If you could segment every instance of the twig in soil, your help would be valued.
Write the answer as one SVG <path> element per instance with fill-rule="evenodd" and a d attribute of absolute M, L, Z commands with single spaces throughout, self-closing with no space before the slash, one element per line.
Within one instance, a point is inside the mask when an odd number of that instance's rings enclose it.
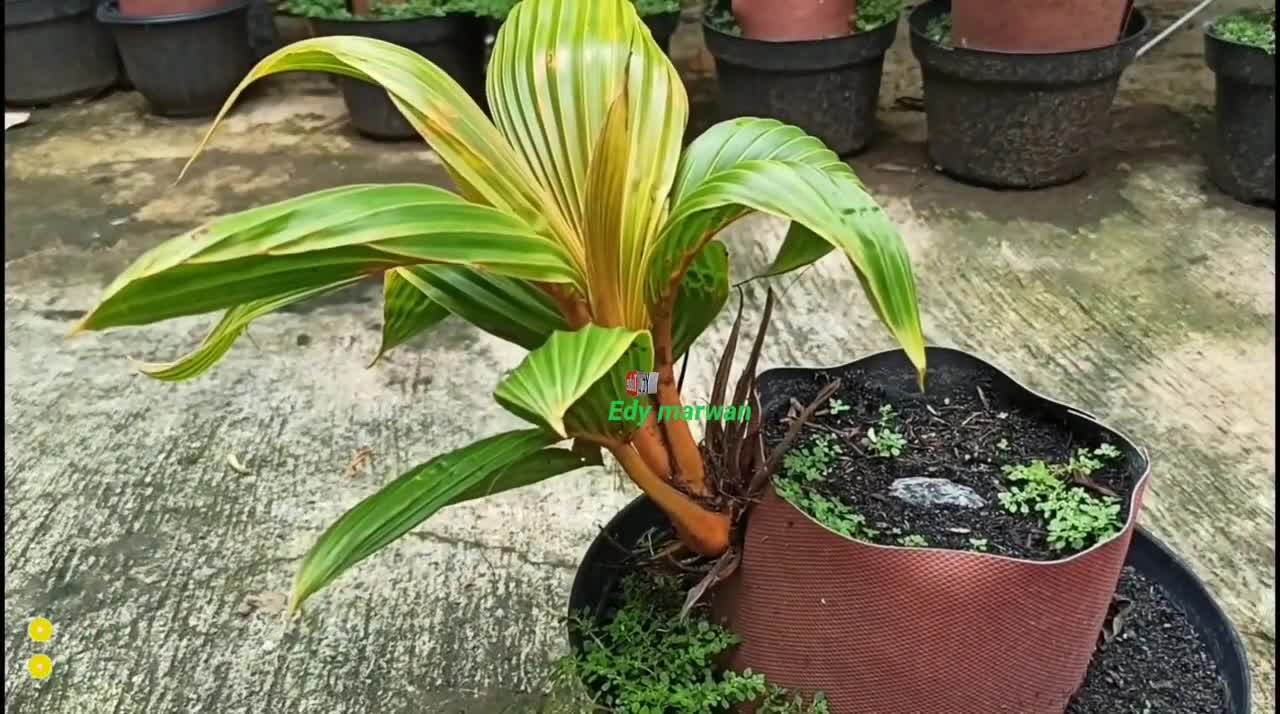
<path fill-rule="evenodd" d="M 1104 644 L 1110 643 L 1122 634 L 1127 617 L 1135 605 L 1131 600 L 1118 596 L 1113 596 L 1114 613 L 1104 627 L 1102 633 Z"/>
<path fill-rule="evenodd" d="M 977 393 L 985 411 L 990 411 L 990 407 L 986 397 L 983 391 L 980 386 L 977 386 Z"/>
<path fill-rule="evenodd" d="M 731 548 L 720 557 L 706 574 L 689 592 L 679 614 L 682 620 L 688 613 L 711 587 L 730 576 L 737 569 L 740 559 L 736 548 Z"/>
<path fill-rule="evenodd" d="M 812 416 L 841 386 L 841 380 L 837 379 L 821 390 L 815 398 L 790 425 L 782 441 L 769 456 L 763 468 L 756 473 L 749 485 L 747 493 L 747 498 L 753 498 L 767 482 L 777 470 L 781 463 L 784 455 L 799 437 L 802 429 Z"/>

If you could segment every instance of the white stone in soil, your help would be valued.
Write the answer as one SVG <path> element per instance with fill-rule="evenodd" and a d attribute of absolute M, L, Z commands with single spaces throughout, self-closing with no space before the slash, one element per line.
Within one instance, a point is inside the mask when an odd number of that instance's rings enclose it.
<path fill-rule="evenodd" d="M 973 509 L 981 508 L 986 505 L 986 501 L 970 488 L 943 478 L 919 477 L 908 477 L 895 480 L 891 485 L 889 491 L 890 495 L 916 507 L 927 508 L 946 506 Z"/>

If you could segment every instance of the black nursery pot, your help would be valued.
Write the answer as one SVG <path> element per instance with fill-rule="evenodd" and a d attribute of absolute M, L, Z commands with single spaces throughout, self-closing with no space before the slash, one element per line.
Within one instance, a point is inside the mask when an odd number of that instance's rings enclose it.
<path fill-rule="evenodd" d="M 321 36 L 352 35 L 383 40 L 418 53 L 443 70 L 463 87 L 479 103 L 484 107 L 484 45 L 485 25 L 477 18 L 466 15 L 451 15 L 446 17 L 388 21 L 312 19 L 316 34 Z M 368 137 L 381 140 L 403 140 L 418 137 L 417 133 L 392 102 L 387 92 L 377 85 L 342 76 L 339 81 L 352 123 L 358 132 Z"/>
<path fill-rule="evenodd" d="M 1123 40 L 1111 46 L 1093 50 L 1044 54 L 1016 54 L 939 46 L 925 35 L 930 21 L 950 11 L 950 0 L 933 0 L 916 8 L 909 17 L 912 50 L 922 67 L 929 157 L 940 170 L 958 179 L 985 186 L 1005 188 L 1037 188 L 1066 183 L 1082 177 L 1090 167 L 1095 146 L 1109 129 L 1109 113 L 1122 73 L 1133 60 L 1150 23 L 1142 13 L 1133 10 Z"/>
<path fill-rule="evenodd" d="M 215 114 L 253 66 L 253 55 L 249 44 L 247 0 L 243 0 L 213 11 L 154 17 L 128 17 L 121 15 L 114 0 L 109 0 L 98 7 L 98 20 L 112 29 L 130 81 L 148 102 L 152 113 L 168 117 L 197 117 Z"/>
<path fill-rule="evenodd" d="M 772 118 L 804 129 L 840 155 L 850 155 L 864 149 L 873 138 L 884 56 L 896 37 L 897 20 L 873 30 L 825 40 L 789 42 L 768 42 L 733 36 L 703 25 L 707 49 L 715 58 L 722 117 L 755 116 Z"/>
<path fill-rule="evenodd" d="M 1145 529 L 1139 526 L 1134 532 L 1125 563 L 1159 587 L 1184 614 L 1207 649 L 1207 653 L 1225 683 L 1230 703 L 1229 714 L 1251 714 L 1251 680 L 1245 648 L 1233 625 L 1213 599 L 1206 586 L 1182 559 Z M 621 587 L 621 580 L 632 572 L 628 553 L 621 551 L 618 544 L 636 544 L 648 530 L 670 528 L 668 519 L 647 496 L 641 496 L 630 503 L 612 519 L 590 545 L 579 566 L 571 591 L 568 611 L 571 616 L 588 611 L 596 621 L 605 622 L 611 613 L 613 596 Z M 571 626 L 567 631 L 570 647 L 575 654 L 583 651 L 582 636 Z M 760 376 L 762 384 L 769 377 L 766 373 Z"/>
<path fill-rule="evenodd" d="M 1213 181 L 1224 192 L 1243 202 L 1275 204 L 1276 169 L 1275 116 L 1276 58 L 1260 49 L 1227 41 L 1213 35 L 1211 24 L 1205 31 L 1205 58 L 1216 77 L 1215 123 L 1214 145 L 1208 163 Z"/>
<path fill-rule="evenodd" d="M 94 14 L 94 0 L 6 0 L 4 5 L 5 37 L 5 102 L 12 105 L 36 105 L 95 95 L 117 83 L 120 75 L 120 67 L 114 42 L 109 32 L 96 21 Z"/>

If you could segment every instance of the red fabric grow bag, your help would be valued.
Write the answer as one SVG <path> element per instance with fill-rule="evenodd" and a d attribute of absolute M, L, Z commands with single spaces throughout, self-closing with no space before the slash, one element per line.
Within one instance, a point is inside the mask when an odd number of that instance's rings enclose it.
<path fill-rule="evenodd" d="M 717 588 L 712 607 L 717 619 L 743 638 L 726 666 L 765 674 L 771 683 L 809 693 L 824 691 L 836 714 L 1060 714 L 1083 681 L 1122 569 L 1149 476 L 1149 460 L 1130 441 L 1081 413 L 1032 393 L 997 370 L 998 380 L 1082 427 L 1109 434 L 1141 473 L 1131 497 L 1128 520 L 1119 535 L 1062 561 L 1033 561 L 973 552 L 878 545 L 850 540 L 825 528 L 778 496 L 772 488 L 749 515 L 740 566 L 734 576 Z M 930 348 L 929 363 L 977 360 L 963 352 Z M 761 376 L 761 399 L 766 415 L 769 411 L 768 373 Z M 901 351 L 859 360 L 902 360 Z"/>

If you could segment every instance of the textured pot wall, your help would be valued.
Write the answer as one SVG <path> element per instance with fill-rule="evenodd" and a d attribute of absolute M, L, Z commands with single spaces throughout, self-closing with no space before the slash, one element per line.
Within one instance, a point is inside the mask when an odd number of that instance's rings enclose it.
<path fill-rule="evenodd" d="M 774 684 L 808 693 L 823 691 L 839 714 L 1060 714 L 1083 681 L 1115 589 L 1138 518 L 1149 472 L 1149 461 L 1130 441 L 1076 410 L 1033 393 L 987 363 L 957 350 L 928 348 L 928 363 L 935 369 L 946 366 L 991 376 L 992 388 L 1060 423 L 1080 439 L 1104 438 L 1124 452 L 1137 480 L 1123 531 L 1113 539 L 1064 560 L 1042 562 L 974 552 L 876 545 L 850 540 L 823 527 L 771 490 L 750 513 L 739 571 L 717 591 L 713 603 L 714 616 L 743 639 L 726 663 L 733 670 L 763 673 Z M 900 350 L 871 356 L 825 372 L 833 376 L 861 369 L 882 379 L 914 380 L 914 373 Z M 761 375 L 759 393 L 766 420 L 786 408 L 790 396 L 772 384 L 811 370 L 775 370 Z"/>

